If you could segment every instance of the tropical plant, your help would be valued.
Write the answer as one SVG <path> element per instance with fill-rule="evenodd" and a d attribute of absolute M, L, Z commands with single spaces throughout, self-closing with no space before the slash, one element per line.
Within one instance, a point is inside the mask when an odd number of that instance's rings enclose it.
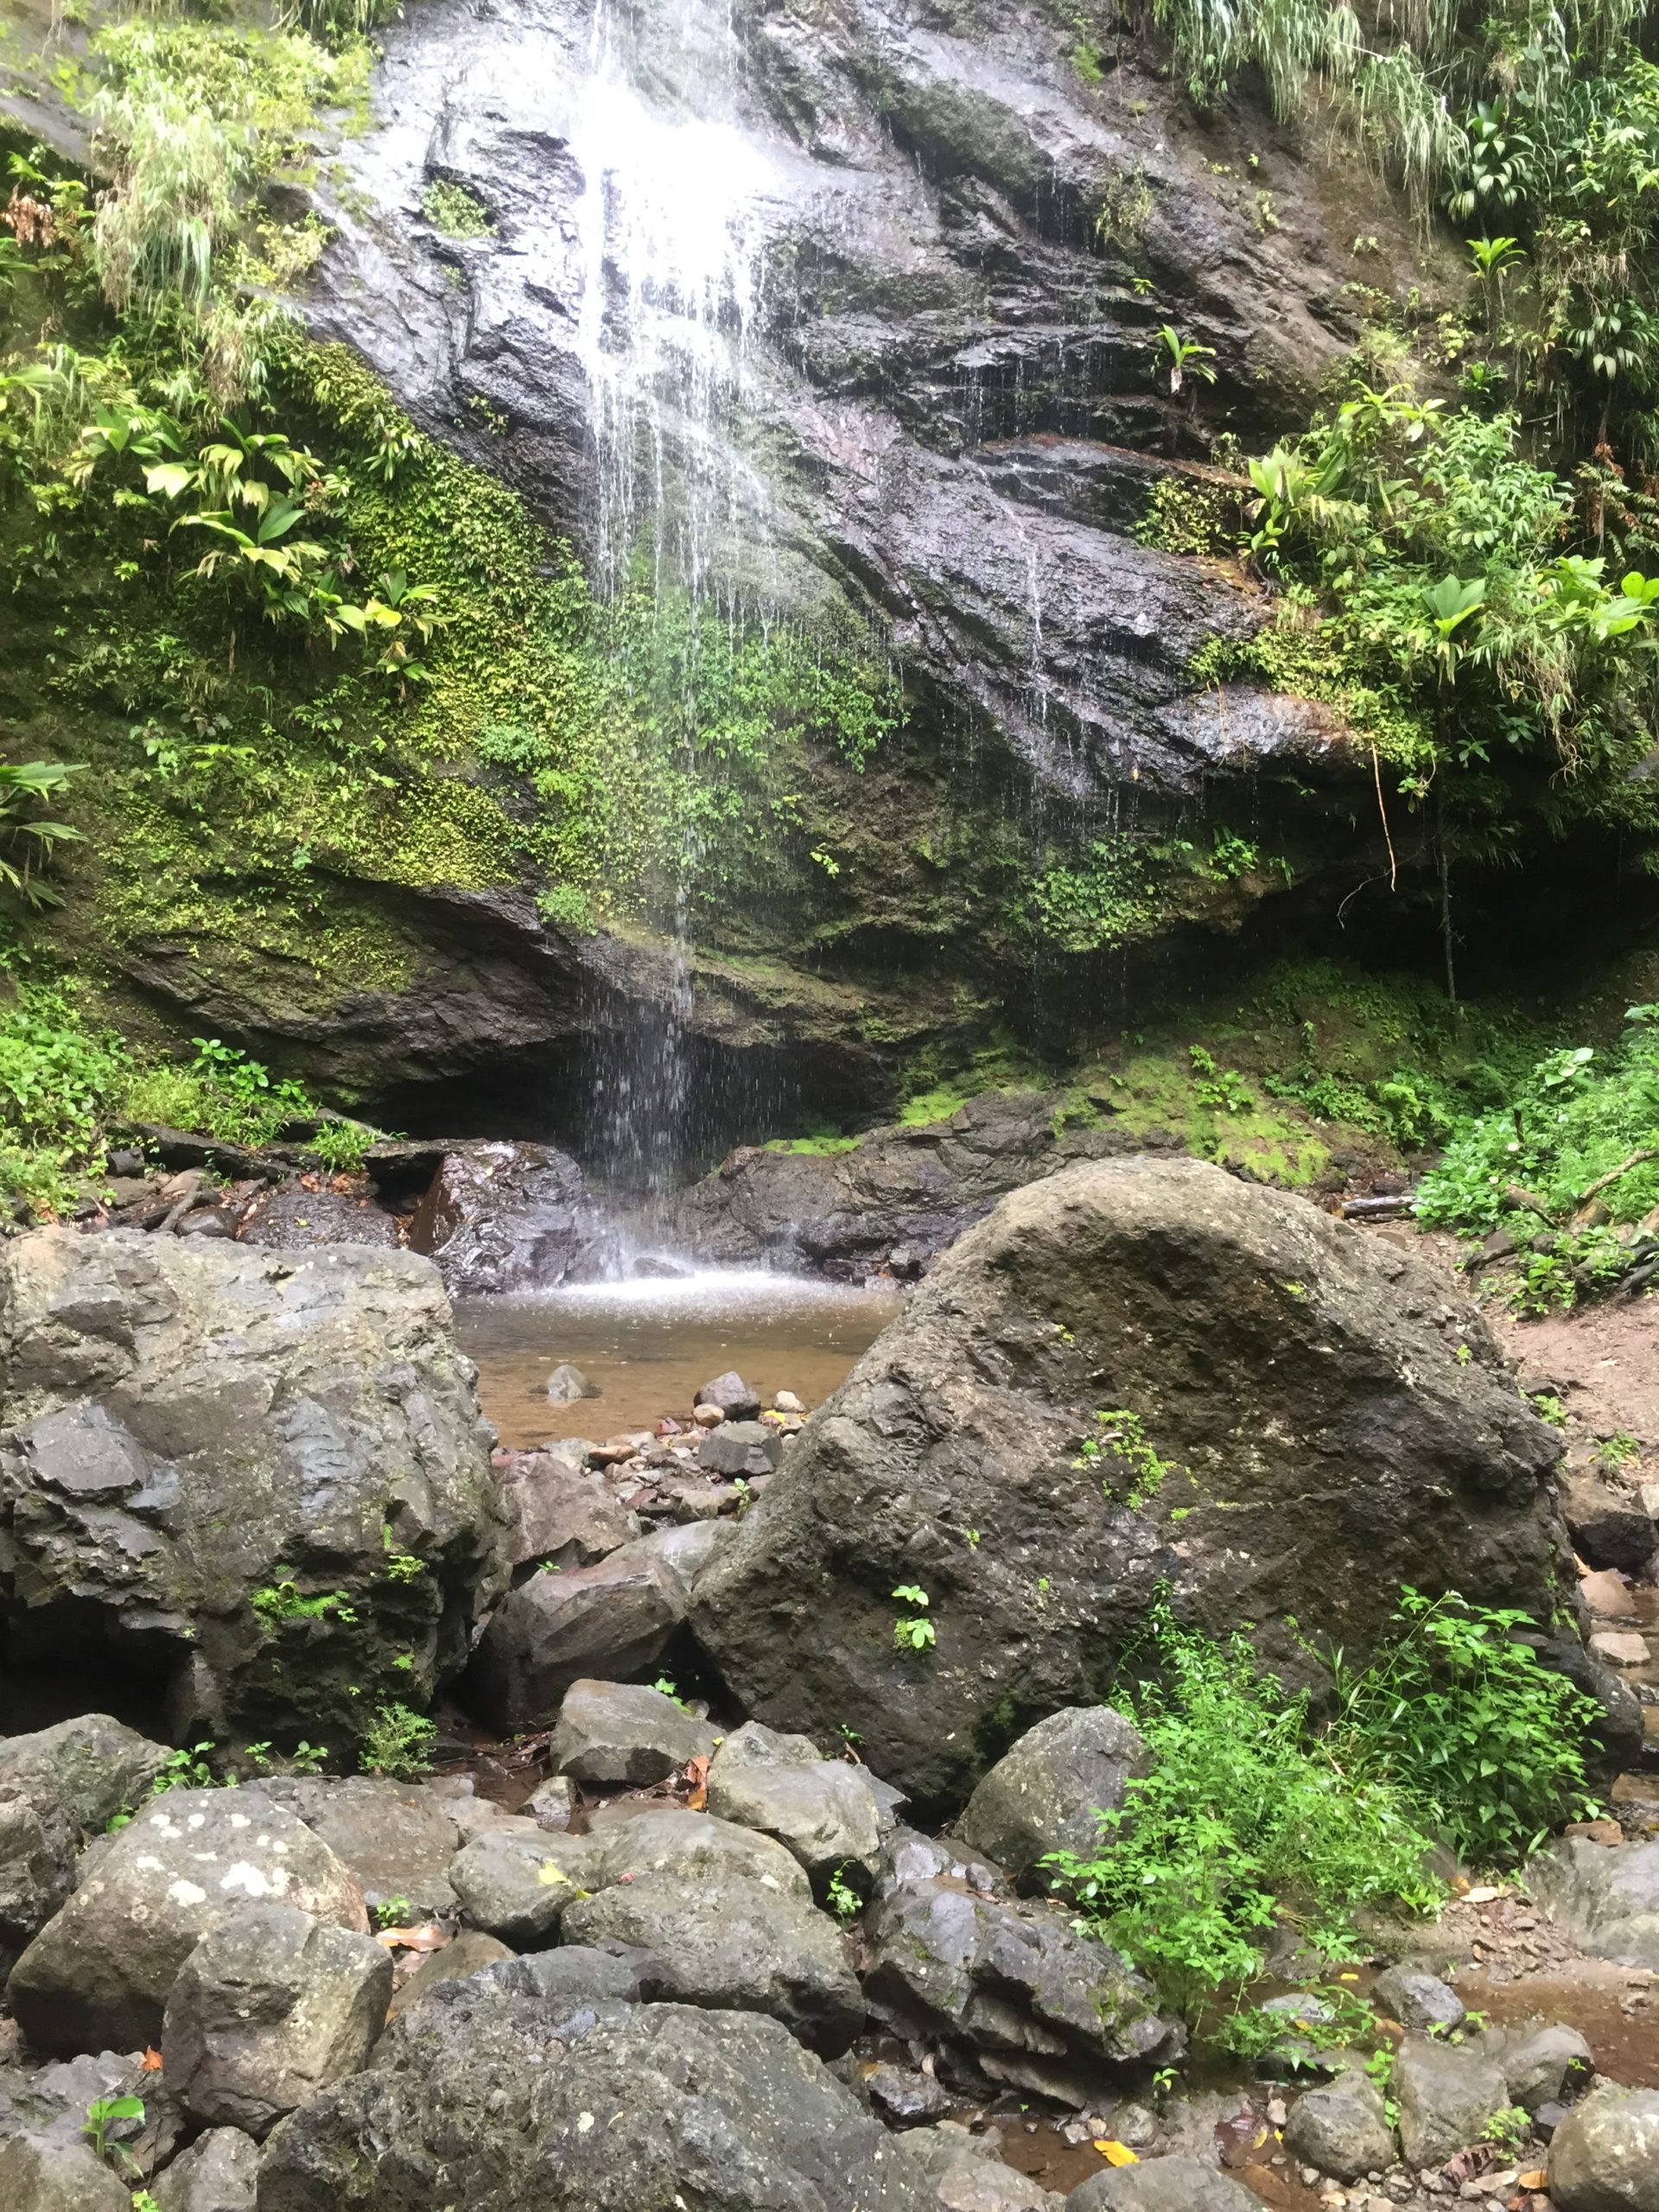
<path fill-rule="evenodd" d="M 40 869 L 59 844 L 77 840 L 81 833 L 73 826 L 30 812 L 34 805 L 60 790 L 80 769 L 76 764 L 36 761 L 18 764 L 0 764 L 0 886 L 15 893 L 27 906 L 37 908 L 59 902 L 58 894 L 41 879 Z"/>
<path fill-rule="evenodd" d="M 1188 374 L 1209 385 L 1216 382 L 1216 372 L 1209 364 L 1215 357 L 1215 349 L 1186 339 L 1167 324 L 1160 329 L 1153 350 L 1166 372 L 1171 396 L 1179 395 Z"/>

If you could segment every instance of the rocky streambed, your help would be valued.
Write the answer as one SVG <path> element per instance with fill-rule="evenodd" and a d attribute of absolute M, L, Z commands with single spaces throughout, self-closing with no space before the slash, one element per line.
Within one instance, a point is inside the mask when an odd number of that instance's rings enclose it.
<path fill-rule="evenodd" d="M 1651 2212 L 1659 2164 L 1659 2035 L 1647 2022 L 1659 1960 L 1659 1851 L 1638 1811 L 1551 1843 L 1516 1885 L 1470 1883 L 1437 1922 L 1376 1926 L 1368 2041 L 1393 2055 L 1386 2093 L 1363 2068 L 1338 1978 L 1287 1942 L 1274 1955 L 1284 2037 L 1218 2076 L 1151 1980 L 1048 1893 L 1047 1853 L 1087 1847 L 1151 1754 L 1104 1691 L 1159 1593 L 1211 1634 L 1248 1626 L 1261 1656 L 1295 1680 L 1313 1637 L 1367 1652 L 1402 1581 L 1525 1611 L 1541 1656 L 1594 1693 L 1602 1777 L 1640 1764 L 1643 1714 L 1579 1587 L 1585 1514 L 1561 1485 L 1564 1435 L 1522 1395 L 1478 1314 L 1391 1244 L 1197 1162 L 1146 1157 L 1081 1162 L 1007 1197 L 939 1259 L 841 1386 L 816 1409 L 727 1374 L 649 1428 L 504 1452 L 484 1423 L 434 1260 L 391 1244 L 263 1249 L 226 1236 L 38 1231 L 0 1255 L 0 1599 L 12 1733 L 0 1742 L 0 1960 L 9 1970 L 0 2097 L 0 2201 L 18 2212 L 121 2211 L 142 2184 L 163 2212 L 438 2212 L 446 2206 L 950 2212 L 1192 2212 L 1484 2201 L 1563 2212 Z M 1099 1408 L 1135 1408 L 1166 1469 L 1151 1490 L 1102 1474 Z"/>

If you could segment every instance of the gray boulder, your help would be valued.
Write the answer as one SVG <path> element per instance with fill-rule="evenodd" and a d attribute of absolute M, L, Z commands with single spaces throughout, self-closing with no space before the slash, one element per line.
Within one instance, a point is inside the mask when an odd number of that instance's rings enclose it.
<path fill-rule="evenodd" d="M 1659 2212 L 1659 2091 L 1627 2089 L 1601 2082 L 1557 2128 L 1551 2140 L 1548 2169 L 1549 2197 L 1559 2212 Z"/>
<path fill-rule="evenodd" d="M 884 1847 L 864 1933 L 871 1959 L 864 1992 L 873 2012 L 902 2037 L 953 2044 L 988 2077 L 1082 2102 L 1104 2067 L 1134 2066 L 1179 2054 L 1185 2044 L 1179 2028 L 1159 2014 L 1151 1986 L 1114 1949 L 1074 1931 L 1068 1914 L 1057 1905 L 1018 1903 L 973 1890 L 945 1853 L 912 1850 L 902 1834 Z"/>
<path fill-rule="evenodd" d="M 1455 2046 L 1411 2032 L 1404 2039 L 1396 2056 L 1392 2087 L 1399 2106 L 1399 2133 L 1406 2162 L 1419 2168 L 1441 2164 L 1457 2152 L 1481 2140 L 1487 2123 L 1510 2102 L 1507 2083 L 1501 2069 L 1478 2049 Z"/>
<path fill-rule="evenodd" d="M 1638 1574 L 1646 1569 L 1659 1542 L 1659 1532 L 1638 1489 L 1634 1485 L 1587 1469 L 1573 1474 L 1564 1485 L 1562 1512 L 1579 1555 L 1595 1569 L 1614 1568 Z"/>
<path fill-rule="evenodd" d="M 759 2012 L 779 2019 L 808 2046 L 834 2056 L 847 2048 L 863 2024 L 864 2005 L 844 1940 L 836 1924 L 805 1898 L 741 1873 L 683 1875 L 664 1870 L 643 1873 L 572 1902 L 563 1915 L 563 1935 L 571 1942 L 598 1947 L 624 1945 L 651 1955 L 647 1994 L 721 2011 Z"/>
<path fill-rule="evenodd" d="M 748 1422 L 755 1421 L 763 1408 L 760 1393 L 751 1389 L 735 1370 L 728 1370 L 698 1389 L 694 1404 L 716 1407 L 729 1422 Z"/>
<path fill-rule="evenodd" d="M 385 2022 L 393 1988 L 392 1961 L 387 1948 L 365 1934 L 320 1923 L 302 1910 L 283 1904 L 254 1904 L 226 1916 L 207 1933 L 181 1967 L 167 1999 L 161 2048 L 168 2083 L 197 2120 L 208 2126 L 234 2126 L 260 2139 L 283 2114 L 307 2101 L 317 2089 L 363 2066 Z"/>
<path fill-rule="evenodd" d="M 1057 2211 L 1065 2200 L 1026 2174 L 999 2161 L 969 2154 L 956 2158 L 935 2180 L 935 2202 L 947 2212 L 1044 2212 Z"/>
<path fill-rule="evenodd" d="M 533 1829 L 527 1833 L 487 1830 L 466 1845 L 452 1862 L 449 1878 L 468 1923 L 517 1949 L 533 1948 L 555 1942 L 565 1909 L 582 1891 L 603 1879 L 604 1847 L 594 1840 Z"/>
<path fill-rule="evenodd" d="M 664 1693 L 646 1686 L 582 1679 L 572 1684 L 562 1702 L 550 1749 L 557 1772 L 583 1782 L 648 1786 L 680 1770 L 693 1758 L 711 1756 L 720 1740 L 716 1732 Z"/>
<path fill-rule="evenodd" d="M 330 1926 L 367 1932 L 363 1897 L 343 1864 L 318 1836 L 253 1788 L 169 1793 L 156 1800 L 108 1842 L 66 1904 L 22 1955 L 7 1984 L 7 2002 L 30 2044 L 40 2051 L 65 2055 L 102 2048 L 134 2049 L 159 2041 L 168 1991 L 199 1941 L 224 1917 L 267 1900 L 294 1905 Z"/>
<path fill-rule="evenodd" d="M 578 1365 L 569 1362 L 560 1362 L 550 1373 L 546 1387 L 546 1395 L 554 1403 L 573 1403 L 602 1395 L 601 1389 Z"/>
<path fill-rule="evenodd" d="M 1182 1617 L 1216 1633 L 1250 1623 L 1262 1656 L 1293 1679 L 1308 1674 L 1304 1639 L 1328 1638 L 1361 1656 L 1383 1630 L 1400 1582 L 1456 1583 L 1469 1595 L 1549 1613 L 1563 1532 L 1545 1482 L 1561 1441 L 1518 1397 L 1483 1321 L 1424 1268 L 1287 1193 L 1249 1185 L 1198 1160 L 1138 1157 L 1071 1167 L 1012 1195 L 955 1245 L 801 1434 L 760 1500 L 697 1583 L 690 1624 L 738 1699 L 768 1726 L 822 1737 L 856 1714 L 872 1764 L 925 1803 L 965 1796 L 1012 1713 L 1037 1715 L 1089 1702 L 1166 1578 Z M 929 1591 L 938 1644 L 923 1654 L 894 1648 L 893 1588 L 918 1580 Z M 1167 1471 L 1148 1491 L 1136 1462 L 1077 1408 L 1126 1408 Z"/>
<path fill-rule="evenodd" d="M 624 1546 L 589 1567 L 537 1573 L 506 1595 L 493 1614 L 466 1677 L 464 1694 L 481 1716 L 505 1732 L 551 1726 L 571 1686 L 582 1678 L 618 1681 L 654 1667 L 689 1608 L 686 1560 L 702 1563 L 696 1553 L 669 1542 L 669 1535 L 701 1535 L 689 1529 L 650 1535 Z"/>
<path fill-rule="evenodd" d="M 760 1882 L 769 1889 L 804 1899 L 810 1895 L 807 1877 L 790 1853 L 773 1839 L 706 1814 L 694 1814 L 670 1808 L 628 1809 L 621 1818 L 594 1818 L 590 1838 L 603 1852 L 601 1875 L 590 1887 L 626 1880 L 645 1873 L 667 1872 L 687 1880 L 732 1876 Z"/>
<path fill-rule="evenodd" d="M 1071 2191 L 1065 2200 L 1066 2212 L 1260 2212 L 1260 2200 L 1230 2177 L 1190 2156 L 1176 2154 L 1095 2174 Z"/>
<path fill-rule="evenodd" d="M 531 1561 L 548 1561 L 565 1568 L 593 1564 L 640 1536 L 643 1524 L 627 1510 L 598 1472 L 571 1464 L 564 1455 L 550 1451 L 497 1453 L 495 1463 L 510 1519 L 502 1545 L 503 1560 L 515 1570 Z"/>
<path fill-rule="evenodd" d="M 1590 1955 L 1631 1967 L 1659 1969 L 1659 1841 L 1630 1842 L 1609 1847 L 1581 1836 L 1560 1839 L 1528 1864 L 1528 1883 L 1553 1920 Z"/>
<path fill-rule="evenodd" d="M 784 1736 L 751 1721 L 733 1732 L 715 1753 L 708 1773 L 708 1805 L 711 1815 L 776 1837 L 814 1877 L 825 1878 L 846 1862 L 870 1866 L 882 1840 L 883 1812 L 862 1769 L 842 1761 L 823 1760 L 809 1738 Z"/>
<path fill-rule="evenodd" d="M 452 1297 L 554 1287 L 600 1272 L 615 1242 L 588 1198 L 585 1179 L 575 1160 L 553 1148 L 531 1143 L 475 1141 L 454 1147 L 445 1157 L 410 1222 L 410 1249 L 432 1256 Z"/>
<path fill-rule="evenodd" d="M 271 1778 L 257 1784 L 262 1795 L 292 1813 L 333 1850 L 356 1882 L 372 1914 L 378 1906 L 397 1903 L 399 1917 L 433 1918 L 453 1911 L 456 1900 L 447 1873 L 460 1841 L 455 1821 L 434 1796 L 417 1784 L 357 1776 Z"/>
<path fill-rule="evenodd" d="M 115 1815 L 137 1805 L 173 1755 L 170 1747 L 147 1738 L 106 1714 L 91 1713 L 32 1733 L 0 1739 L 0 1790 L 16 1790 L 36 1804 L 49 1803 L 58 1808 L 81 1834 L 101 1834 Z"/>
<path fill-rule="evenodd" d="M 703 1435 L 697 1452 L 698 1463 L 703 1469 L 728 1478 L 767 1476 L 779 1465 L 783 1455 L 782 1439 L 775 1427 L 756 1421 L 728 1421 Z"/>
<path fill-rule="evenodd" d="M 1586 2037 L 1572 2025 L 1539 2022 L 1516 2026 L 1488 2028 L 1481 2038 L 1481 2050 L 1502 2068 L 1512 2103 L 1534 2114 L 1545 2106 L 1567 2104 L 1579 2098 L 1595 2072 L 1593 2053 Z"/>
<path fill-rule="evenodd" d="M 1304 2092 L 1291 2107 L 1284 2135 L 1286 2145 L 1294 2158 L 1345 2183 L 1394 2164 L 1395 2144 L 1382 2093 L 1363 2073 L 1348 2072 Z"/>
<path fill-rule="evenodd" d="M 215 2127 L 202 2135 L 154 2180 L 151 2191 L 160 2212 L 255 2212 L 259 2153 L 252 2139 L 236 2127 Z"/>
<path fill-rule="evenodd" d="M 10 2212 L 130 2212 L 132 2196 L 110 2167 L 99 2162 L 86 2144 L 19 2134 L 0 2139 L 0 2201 Z"/>
<path fill-rule="evenodd" d="M 370 2069 L 328 2089 L 279 2126 L 265 2147 L 259 2212 L 438 2212 L 457 2206 L 536 2204 L 539 2212 L 671 2212 L 687 2205 L 754 2212 L 930 2212 L 927 2179 L 849 2090 L 774 2019 L 675 2005 L 556 2003 L 473 1982 L 455 1985 L 402 2016 L 384 2037 Z"/>
<path fill-rule="evenodd" d="M 389 2008 L 392 2018 L 431 1993 L 441 1984 L 464 1980 L 493 1965 L 511 1961 L 516 1955 L 509 1946 L 479 1929 L 462 1929 L 446 1946 L 427 1955 L 415 1972 L 397 1987 Z"/>
<path fill-rule="evenodd" d="M 1016 1879 L 1049 1886 L 1040 1863 L 1047 1853 L 1064 1851 L 1086 1855 L 1098 1848 L 1101 1832 L 1096 1813 L 1122 1808 L 1129 1779 L 1143 1777 L 1150 1769 L 1145 1746 L 1134 1726 L 1109 1706 L 1065 1708 L 1031 1728 L 978 1783 L 957 1826 L 963 1837 Z"/>
<path fill-rule="evenodd" d="M 1450 1986 L 1428 1973 L 1401 1964 L 1379 1975 L 1372 1990 L 1373 2002 L 1381 2012 L 1409 2030 L 1454 2030 L 1463 2025 L 1467 2010 Z"/>
<path fill-rule="evenodd" d="M 422 1703 L 465 1656 L 472 1623 L 497 1588 L 498 1489 L 467 1363 L 455 1348 L 442 1284 L 430 1264 L 408 1253 L 340 1245 L 298 1255 L 120 1230 L 93 1237 L 53 1229 L 14 1240 L 0 1255 L 0 1616 L 9 1628 L 13 1661 L 46 1673 L 96 1655 L 170 1669 L 169 1713 L 178 1734 L 321 1739 L 338 1753 L 355 1742 L 381 1702 Z"/>

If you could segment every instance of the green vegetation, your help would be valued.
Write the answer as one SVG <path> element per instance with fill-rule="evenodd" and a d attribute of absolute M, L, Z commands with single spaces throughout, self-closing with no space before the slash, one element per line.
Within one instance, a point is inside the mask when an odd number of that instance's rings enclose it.
<path fill-rule="evenodd" d="M 300 1591 L 292 1571 L 280 1567 L 276 1570 L 277 1580 L 273 1586 L 254 1591 L 251 1601 L 255 1611 L 266 1624 L 275 1627 L 291 1621 L 324 1619 L 331 1616 L 345 1625 L 355 1624 L 357 1613 L 340 1592 L 306 1593 Z"/>
<path fill-rule="evenodd" d="M 891 1596 L 909 1609 L 893 1623 L 893 1643 L 899 1650 L 918 1654 L 933 1649 L 937 1643 L 937 1626 L 926 1615 L 931 1599 L 925 1590 L 912 1583 L 894 1587 Z"/>
<path fill-rule="evenodd" d="M 1653 1235 L 1659 1184 L 1659 1008 L 1630 1007 L 1624 1039 L 1605 1053 L 1583 1046 L 1548 1052 L 1489 1110 L 1459 1124 L 1440 1161 L 1419 1185 L 1418 1219 L 1476 1239 L 1505 1226 L 1518 1246 L 1540 1245 L 1519 1253 L 1510 1296 L 1523 1311 L 1541 1313 L 1616 1283 L 1642 1259 L 1659 1251 Z"/>
<path fill-rule="evenodd" d="M 136 2172 L 138 2166 L 130 2152 L 112 2137 L 111 2129 L 118 2123 L 129 2121 L 144 2122 L 145 2110 L 144 2101 L 135 2094 L 95 2100 L 89 2103 L 81 2132 L 86 2139 L 93 2154 L 100 2163 L 118 2164 Z"/>
<path fill-rule="evenodd" d="M 373 1915 L 378 1928 L 382 1929 L 407 1925 L 412 1917 L 412 1907 L 408 1896 L 400 1893 L 380 1900 L 374 1905 Z"/>
<path fill-rule="evenodd" d="M 467 240 L 493 234 L 496 226 L 486 208 L 467 188 L 453 181 L 439 178 L 429 184 L 423 195 L 422 209 L 429 222 L 443 235 L 455 240 Z"/>
<path fill-rule="evenodd" d="M 1113 1694 L 1146 1738 L 1153 1763 L 1148 1778 L 1131 1783 L 1126 1808 L 1102 1814 L 1103 1852 L 1096 1858 L 1060 1853 L 1051 1860 L 1059 1886 L 1082 1906 L 1094 1929 L 1146 1967 L 1191 2018 L 1221 1986 L 1251 1980 L 1263 1962 L 1263 1937 L 1282 1898 L 1312 1942 L 1335 1959 L 1356 1955 L 1351 1915 L 1365 1904 L 1395 1901 L 1428 1911 L 1442 1892 L 1422 1866 L 1427 1843 L 1403 1794 L 1392 1781 L 1360 1776 L 1311 1724 L 1306 1696 L 1288 1696 L 1260 1669 L 1243 1636 L 1221 1645 L 1179 1626 L 1165 1605 L 1159 1607 L 1140 1664 L 1158 1669 L 1161 1681 Z"/>
<path fill-rule="evenodd" d="M 1130 1410 L 1116 1409 L 1096 1412 L 1094 1419 L 1102 1433 L 1084 1439 L 1073 1467 L 1079 1469 L 1104 1465 L 1107 1472 L 1128 1471 L 1129 1484 L 1123 1503 L 1136 1511 L 1155 1497 L 1175 1466 L 1160 1455 L 1146 1436 L 1141 1419 Z"/>
<path fill-rule="evenodd" d="M 429 1771 L 437 1734 L 435 1724 L 400 1702 L 390 1702 L 378 1705 L 359 1746 L 359 1764 L 363 1772 L 393 1778 L 410 1778 Z"/>
<path fill-rule="evenodd" d="M 1094 1929 L 1152 1971 L 1173 2001 L 1194 2018 L 1224 1985 L 1248 1983 L 1261 1969 L 1275 1916 L 1287 1915 L 1316 1948 L 1338 1961 L 1363 1954 L 1353 1915 L 1370 1904 L 1432 1912 L 1446 1892 L 1427 1866 L 1431 1840 L 1440 1837 L 1480 1865 L 1515 1862 L 1548 1827 L 1586 1811 L 1584 1744 L 1599 1710 L 1512 1637 L 1525 1617 L 1404 1591 L 1390 1637 L 1363 1673 L 1332 1662 L 1336 1710 L 1326 1726 L 1316 1726 L 1307 1693 L 1291 1695 L 1262 1669 L 1243 1634 L 1220 1643 L 1179 1624 L 1160 1599 L 1144 1644 L 1124 1661 L 1134 1679 L 1112 1694 L 1147 1740 L 1153 1770 L 1130 1785 L 1125 1808 L 1103 1814 L 1100 1855 L 1059 1853 L 1050 1859 L 1057 1886 L 1079 1904 Z"/>

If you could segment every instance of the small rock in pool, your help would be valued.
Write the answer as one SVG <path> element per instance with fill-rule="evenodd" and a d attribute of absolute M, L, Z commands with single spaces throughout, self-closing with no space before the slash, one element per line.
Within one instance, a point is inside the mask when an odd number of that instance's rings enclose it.
<path fill-rule="evenodd" d="M 805 1404 L 795 1393 L 787 1389 L 780 1389 L 774 1394 L 772 1408 L 779 1414 L 803 1415 L 808 1411 Z"/>
<path fill-rule="evenodd" d="M 696 1404 L 699 1408 L 708 1406 L 717 1407 L 725 1418 L 734 1421 L 755 1420 L 762 1409 L 760 1394 L 750 1388 L 735 1370 L 728 1370 L 708 1383 L 696 1394 Z"/>
<path fill-rule="evenodd" d="M 716 1427 L 724 1421 L 725 1414 L 720 1408 L 715 1405 L 700 1403 L 694 1409 L 692 1416 L 693 1421 L 699 1426 L 706 1428 Z"/>
<path fill-rule="evenodd" d="M 545 1394 L 554 1403 L 569 1403 L 601 1395 L 601 1390 L 579 1367 L 569 1362 L 562 1362 L 549 1375 Z"/>

